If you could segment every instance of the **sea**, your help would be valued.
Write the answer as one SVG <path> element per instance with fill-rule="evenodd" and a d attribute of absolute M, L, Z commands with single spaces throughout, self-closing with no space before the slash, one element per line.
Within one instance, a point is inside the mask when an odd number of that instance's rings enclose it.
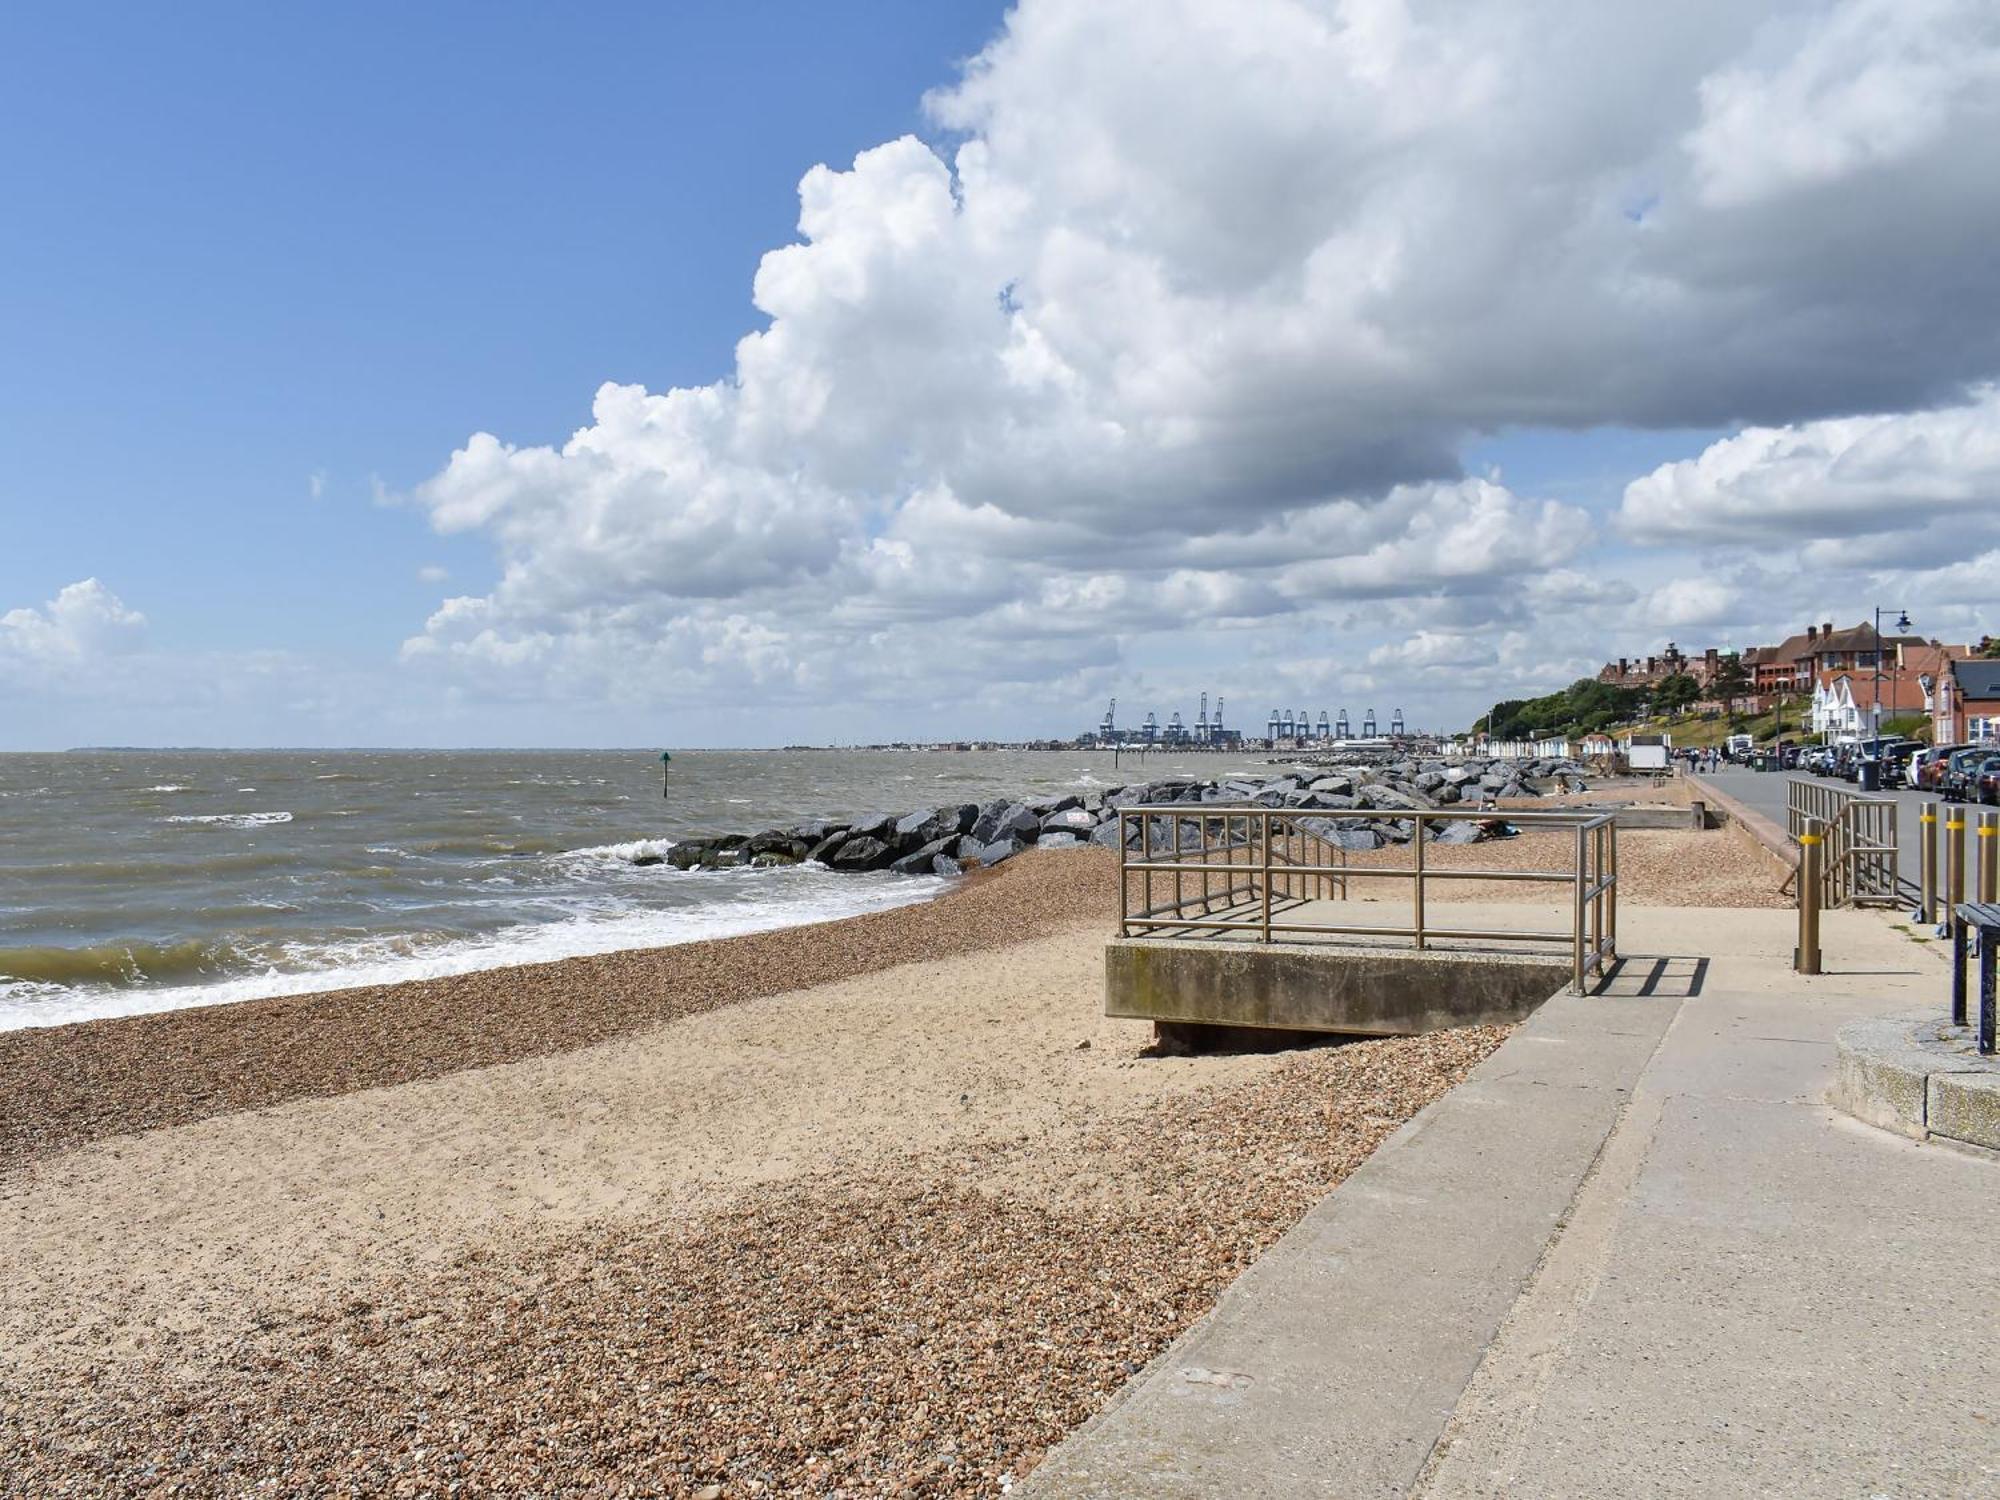
<path fill-rule="evenodd" d="M 1076 792 L 1176 774 L 1214 776 L 1260 769 L 1256 755 L 1071 751 L 825 750 L 675 752 L 664 768 L 657 751 L 272 751 L 104 750 L 0 755 L 0 1030 L 437 976 L 780 928 L 930 900 L 948 885 L 940 877 L 834 873 L 819 867 L 691 872 L 633 862 L 692 834 L 754 832 L 803 820 Z"/>

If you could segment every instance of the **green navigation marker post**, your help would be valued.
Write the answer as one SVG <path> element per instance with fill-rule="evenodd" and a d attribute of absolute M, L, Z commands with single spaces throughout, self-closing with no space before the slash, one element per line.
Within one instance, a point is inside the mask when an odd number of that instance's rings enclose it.
<path fill-rule="evenodd" d="M 664 799 L 668 794 L 668 786 L 671 758 L 670 752 L 662 751 L 660 757 L 662 765 L 662 794 Z"/>

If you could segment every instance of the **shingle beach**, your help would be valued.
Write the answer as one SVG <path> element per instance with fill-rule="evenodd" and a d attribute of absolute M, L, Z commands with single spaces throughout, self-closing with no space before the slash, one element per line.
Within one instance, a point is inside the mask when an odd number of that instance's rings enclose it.
<path fill-rule="evenodd" d="M 1101 948 L 1116 912 L 1115 861 L 1099 851 L 1027 855 L 926 905 L 811 928 L 429 981 L 1 1036 L 0 1241 L 10 1248 L 0 1304 L 0 1494 L 993 1495 L 1095 1411 L 1303 1212 L 1503 1039 L 1493 1027 L 1268 1055 L 1153 1056 L 1146 1027 L 1101 1017 Z M 1701 901 L 1767 904 L 1772 878 L 1709 836 L 1661 832 L 1623 841 L 1627 900 L 1675 903 L 1680 881 L 1699 880 Z"/>

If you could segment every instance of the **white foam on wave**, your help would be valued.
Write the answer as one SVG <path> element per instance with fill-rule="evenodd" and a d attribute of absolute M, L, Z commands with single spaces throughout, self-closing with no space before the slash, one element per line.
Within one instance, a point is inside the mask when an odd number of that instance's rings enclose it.
<path fill-rule="evenodd" d="M 244 828 L 266 826 L 288 823 L 294 819 L 291 811 L 190 815 L 171 815 L 160 820 L 172 824 L 221 825 Z"/>
<path fill-rule="evenodd" d="M 331 951 L 299 952 L 300 963 L 315 962 L 318 967 L 243 977 L 214 983 L 149 989 L 70 989 L 38 982 L 0 980 L 0 1031 L 348 988 L 406 982 L 612 952 L 662 947 L 821 922 L 932 900 L 951 883 L 943 878 L 871 874 L 841 874 L 808 865 L 763 871 L 743 870 L 661 877 L 684 881 L 728 881 L 735 899 L 723 904 L 657 908 L 608 907 L 557 922 L 519 925 L 410 954 L 407 938 L 384 934 Z"/>
<path fill-rule="evenodd" d="M 153 793 L 179 793 L 195 790 L 191 786 L 180 784 L 160 784 L 145 789 Z"/>
<path fill-rule="evenodd" d="M 565 851 L 555 857 L 562 859 L 595 860 L 630 863 L 643 856 L 663 856 L 676 845 L 674 839 L 654 838 L 588 847 Z"/>

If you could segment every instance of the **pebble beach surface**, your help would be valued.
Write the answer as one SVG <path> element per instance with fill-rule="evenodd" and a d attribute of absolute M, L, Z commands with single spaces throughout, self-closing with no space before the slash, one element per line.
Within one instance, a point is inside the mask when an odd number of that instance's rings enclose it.
<path fill-rule="evenodd" d="M 1005 879 L 1006 868 L 965 880 L 934 902 L 822 924 L 671 947 L 619 952 L 418 981 L 0 1033 L 0 1168 L 93 1140 L 311 1096 L 335 1095 L 582 1047 L 644 1027 L 759 996 L 889 968 L 918 958 L 973 952 L 1091 920 L 1116 920 L 1115 858 L 1099 850 L 1034 860 L 1032 878 Z"/>
<path fill-rule="evenodd" d="M 1116 908 L 1115 860 L 1099 851 L 1028 854 L 924 907 L 700 945 L 0 1036 L 0 1242 L 10 1246 L 0 1298 L 0 1494 L 992 1495 L 1023 1473 L 1211 1304 L 1230 1280 L 1402 1123 L 1465 1076 L 1505 1035 L 1493 1027 L 1269 1055 L 1154 1057 L 1146 1027 L 1101 1016 L 1101 949 Z M 1663 832 L 1624 840 L 1632 900 L 1682 904 L 1675 878 L 1735 848 L 1709 836 Z M 1705 897 L 1761 905 L 1764 872 L 1706 876 Z"/>

